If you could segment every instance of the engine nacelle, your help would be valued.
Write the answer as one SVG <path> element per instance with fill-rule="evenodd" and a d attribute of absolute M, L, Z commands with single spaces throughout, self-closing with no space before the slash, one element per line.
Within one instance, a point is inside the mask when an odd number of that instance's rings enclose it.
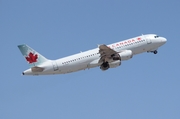
<path fill-rule="evenodd" d="M 123 52 L 119 53 L 121 60 L 121 61 L 131 59 L 133 56 L 133 54 L 131 50 L 124 50 Z"/>
<path fill-rule="evenodd" d="M 100 67 L 101 70 L 104 71 L 108 69 L 110 68 L 108 67 L 110 67 L 108 62 L 105 62 L 101 64 Z"/>
<path fill-rule="evenodd" d="M 104 71 L 110 68 L 114 68 L 120 66 L 121 65 L 121 61 L 119 60 L 109 63 L 107 62 L 105 62 L 102 64 L 101 64 L 100 68 L 103 72 Z"/>
<path fill-rule="evenodd" d="M 121 65 L 121 62 L 122 61 L 119 60 L 109 63 L 109 67 L 112 68 L 113 68 L 117 67 Z"/>

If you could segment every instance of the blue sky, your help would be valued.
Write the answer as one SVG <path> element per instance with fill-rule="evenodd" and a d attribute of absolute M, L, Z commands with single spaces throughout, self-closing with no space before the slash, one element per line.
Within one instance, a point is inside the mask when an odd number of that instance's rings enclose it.
<path fill-rule="evenodd" d="M 180 54 L 179 56 L 180 20 L 180 1 L 176 0 L 167 1 L 161 0 L 154 0 L 148 1 L 138 0 L 134 1 L 120 0 L 114 0 L 110 1 L 104 0 L 50 0 L 18 0 L 14 1 L 6 0 L 0 0 L 0 35 L 1 45 L 0 49 L 1 53 L 0 106 L 0 118 L 3 119 L 68 119 L 133 119 L 180 119 L 180 83 L 179 68 Z M 64 75 L 38 76 L 22 76 L 21 72 L 29 67 L 18 50 L 17 45 L 26 43 L 49 59 L 55 59 L 70 55 L 97 47 L 97 44 L 108 44 L 123 40 L 143 34 L 148 34 L 154 33 L 167 38 L 168 42 L 158 50 L 158 54 L 145 53 L 135 56 L 131 60 L 122 62 L 120 67 L 106 71 L 102 71 L 98 68 L 78 72 Z"/>

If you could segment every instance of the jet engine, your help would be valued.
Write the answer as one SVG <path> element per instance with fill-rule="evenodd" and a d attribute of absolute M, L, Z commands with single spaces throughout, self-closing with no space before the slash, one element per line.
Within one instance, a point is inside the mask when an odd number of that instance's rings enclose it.
<path fill-rule="evenodd" d="M 110 67 L 108 62 L 105 62 L 101 64 L 100 69 L 104 71 L 108 69 L 110 68 L 108 67 Z"/>
<path fill-rule="evenodd" d="M 119 60 L 109 63 L 107 62 L 104 62 L 102 65 L 101 63 L 100 69 L 104 71 L 110 68 L 114 68 L 121 65 L 121 61 Z"/>
<path fill-rule="evenodd" d="M 121 61 L 126 60 L 127 60 L 133 57 L 133 54 L 131 50 L 125 50 L 120 53 L 111 55 L 111 57 L 112 59 L 107 62 L 107 61 L 103 63 L 100 65 L 100 69 L 104 71 L 105 70 L 109 69 L 110 68 L 114 68 L 121 65 Z"/>
<path fill-rule="evenodd" d="M 121 62 L 122 61 L 119 60 L 109 63 L 110 68 L 115 68 L 121 65 Z"/>
<path fill-rule="evenodd" d="M 133 56 L 133 54 L 131 50 L 126 50 L 120 53 L 119 54 L 119 55 L 121 59 L 121 61 L 131 59 Z"/>

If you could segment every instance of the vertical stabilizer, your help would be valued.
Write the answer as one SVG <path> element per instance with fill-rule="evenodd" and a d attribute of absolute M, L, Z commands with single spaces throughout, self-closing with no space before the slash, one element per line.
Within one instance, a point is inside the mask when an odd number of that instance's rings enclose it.
<path fill-rule="evenodd" d="M 23 55 L 30 66 L 30 67 L 34 67 L 39 65 L 49 60 L 47 59 L 43 56 L 27 45 L 23 44 L 24 45 L 18 45 L 18 47 L 20 50 L 22 54 Z"/>

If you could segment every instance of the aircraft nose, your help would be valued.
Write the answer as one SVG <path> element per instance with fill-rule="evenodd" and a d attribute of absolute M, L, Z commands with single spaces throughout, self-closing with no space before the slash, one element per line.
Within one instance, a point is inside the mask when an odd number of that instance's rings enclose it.
<path fill-rule="evenodd" d="M 167 39 L 163 37 L 162 36 L 161 42 L 164 44 L 167 42 Z"/>

